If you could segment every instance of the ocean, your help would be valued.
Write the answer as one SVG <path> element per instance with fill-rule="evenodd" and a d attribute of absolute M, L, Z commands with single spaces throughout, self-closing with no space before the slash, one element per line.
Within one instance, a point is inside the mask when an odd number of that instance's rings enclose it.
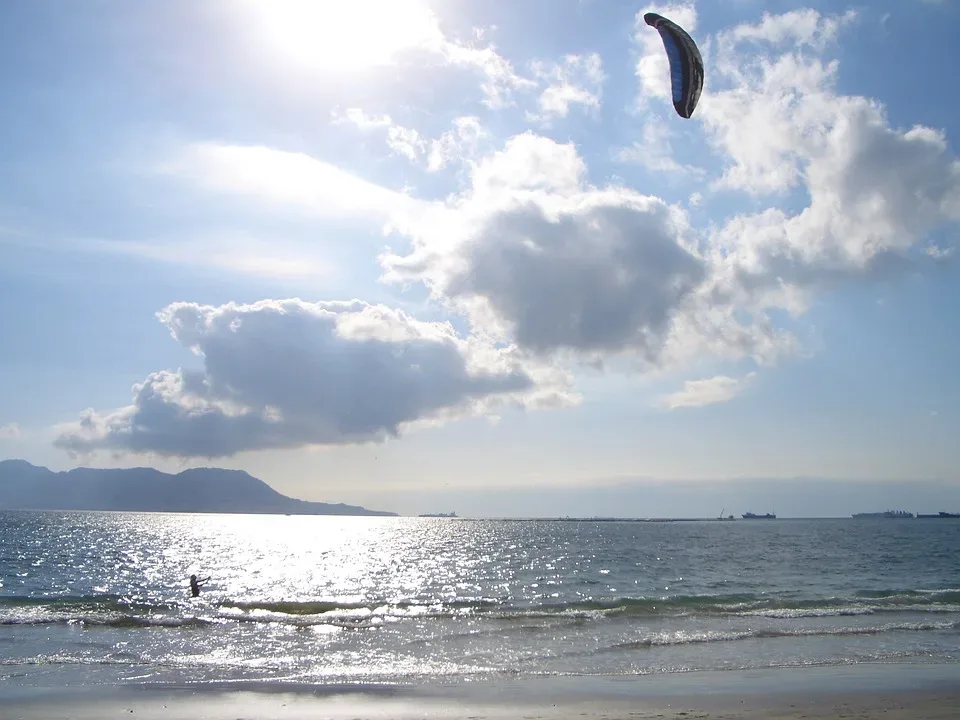
<path fill-rule="evenodd" d="M 960 520 L 797 520 L 664 523 L 62 512 L 0 512 L 0 683 L 60 686 L 172 683 L 417 683 L 545 676 L 619 676 L 873 663 L 960 663 Z M 189 574 L 211 577 L 199 598 L 189 597 Z"/>

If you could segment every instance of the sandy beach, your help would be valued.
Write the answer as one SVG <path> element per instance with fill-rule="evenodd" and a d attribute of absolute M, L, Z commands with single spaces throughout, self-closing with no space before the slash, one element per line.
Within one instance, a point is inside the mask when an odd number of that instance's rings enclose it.
<path fill-rule="evenodd" d="M 957 718 L 960 706 L 960 670 L 955 666 L 884 665 L 855 668 L 812 668 L 748 672 L 691 673 L 684 676 L 619 678 L 549 678 L 511 682 L 483 682 L 422 686 L 301 686 L 278 684 L 247 686 L 236 684 L 217 686 L 133 686 L 58 688 L 20 687 L 0 693 L 0 718 L 6 720 L 87 720 L 137 717 L 152 720 L 361 720 L 414 719 L 463 720 L 642 720 L 648 718 L 684 718 L 704 720 L 785 720 L 843 718 L 862 720 L 944 720 Z"/>
<path fill-rule="evenodd" d="M 656 707 L 643 703 L 608 702 L 585 705 L 556 705 L 552 704 L 513 706 L 403 701 L 378 701 L 354 698 L 317 698 L 282 694 L 237 693 L 226 695 L 111 698 L 85 704 L 44 702 L 17 704 L 0 710 L 0 716 L 6 720 L 101 720 L 136 717 L 151 720 L 353 720 L 368 719 L 505 720 L 643 720 L 647 718 L 717 720 L 783 720 L 847 718 L 861 720 L 952 720 L 958 717 L 960 693 L 918 697 L 908 694 L 869 698 L 853 694 L 824 701 L 813 699 L 807 704 L 780 705 L 768 702 L 736 708 L 704 709 L 700 703 L 675 707 Z"/>

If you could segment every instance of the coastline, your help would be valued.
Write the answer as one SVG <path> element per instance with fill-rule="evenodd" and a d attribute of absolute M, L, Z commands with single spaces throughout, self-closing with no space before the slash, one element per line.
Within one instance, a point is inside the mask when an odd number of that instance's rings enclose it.
<path fill-rule="evenodd" d="M 785 668 L 756 671 L 716 671 L 637 676 L 568 676 L 496 680 L 460 680 L 443 683 L 382 685 L 362 684 L 312 685 L 254 682 L 179 684 L 99 685 L 67 688 L 19 685 L 0 690 L 3 720 L 72 719 L 135 717 L 151 720 L 203 719 L 207 720 L 324 718 L 335 720 L 430 718 L 475 720 L 517 718 L 551 720 L 642 720 L 646 718 L 698 718 L 702 720 L 787 720 L 841 718 L 901 720 L 944 720 L 955 717 L 960 703 L 960 666 L 953 664 L 878 664 Z"/>

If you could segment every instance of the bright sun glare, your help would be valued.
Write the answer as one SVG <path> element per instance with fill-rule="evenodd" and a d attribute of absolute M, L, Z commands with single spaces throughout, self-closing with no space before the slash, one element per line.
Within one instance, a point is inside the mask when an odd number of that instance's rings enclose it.
<path fill-rule="evenodd" d="M 251 0 L 253 30 L 262 36 L 273 52 L 277 52 L 289 61 L 312 68 L 328 70 L 348 70 L 390 63 L 400 51 L 417 47 L 437 47 L 442 38 L 434 15 L 422 0 Z"/>

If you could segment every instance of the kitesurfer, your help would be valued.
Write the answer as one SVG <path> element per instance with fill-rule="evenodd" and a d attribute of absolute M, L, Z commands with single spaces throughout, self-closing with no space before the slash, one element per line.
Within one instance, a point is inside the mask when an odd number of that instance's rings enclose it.
<path fill-rule="evenodd" d="M 200 593 L 200 589 L 203 585 L 205 583 L 211 579 L 209 577 L 199 580 L 195 574 L 190 575 L 190 585 L 191 593 L 193 597 L 198 597 Z"/>

